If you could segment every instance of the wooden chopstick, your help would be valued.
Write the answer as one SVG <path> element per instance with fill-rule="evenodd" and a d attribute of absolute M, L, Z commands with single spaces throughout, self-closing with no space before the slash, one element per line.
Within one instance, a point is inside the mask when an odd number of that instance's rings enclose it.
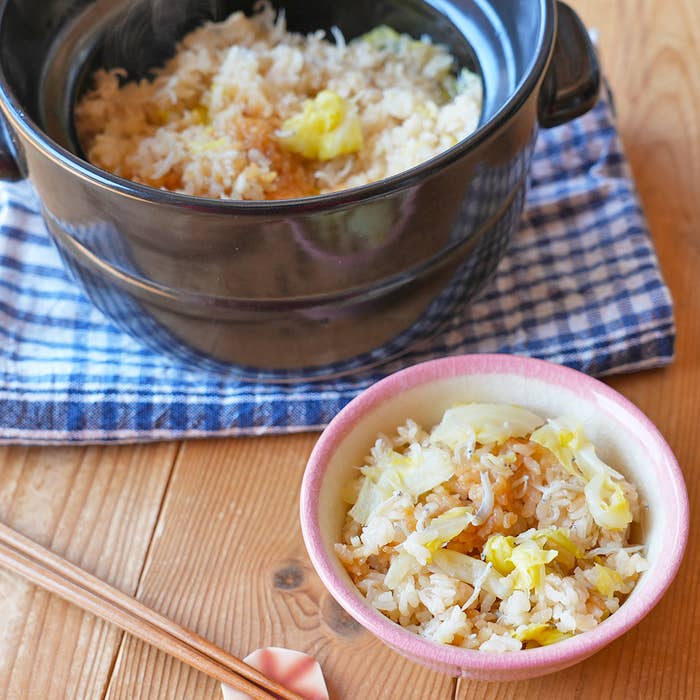
<path fill-rule="evenodd" d="M 244 692 L 258 700 L 269 700 L 276 697 L 266 691 L 185 644 L 134 618 L 77 585 L 40 566 L 32 559 L 23 555 L 5 544 L 0 544 L 0 564 L 19 574 L 33 583 L 93 614 L 115 625 L 193 667 L 224 683 Z"/>
<path fill-rule="evenodd" d="M 285 700 L 304 700 L 299 695 L 285 688 L 247 664 L 193 632 L 173 622 L 134 599 L 5 525 L 0 522 L 0 564 L 26 578 L 35 584 L 102 618 L 198 670 L 258 700 L 267 700 L 276 696 Z"/>

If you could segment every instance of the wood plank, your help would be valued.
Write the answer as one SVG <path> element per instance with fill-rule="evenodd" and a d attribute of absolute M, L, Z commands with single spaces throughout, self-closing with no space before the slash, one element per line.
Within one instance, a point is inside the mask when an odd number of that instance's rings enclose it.
<path fill-rule="evenodd" d="M 0 449 L 0 520 L 127 592 L 135 592 L 177 449 L 177 444 L 138 447 L 34 448 L 13 447 Z M 9 700 L 68 697 L 73 698 L 102 698 L 122 633 L 117 629 L 0 569 L 0 696 Z"/>
<path fill-rule="evenodd" d="M 240 657 L 261 646 L 283 646 L 311 653 L 322 663 L 332 696 L 337 699 L 393 697 L 399 687 L 403 698 L 452 697 L 453 680 L 408 662 L 371 637 L 336 605 L 311 569 L 298 526 L 298 494 L 303 469 L 316 437 L 304 435 L 186 444 L 176 465 L 137 597 Z M 220 698 L 217 684 L 136 640 L 126 637 L 119 653 L 107 695 L 110 700 L 144 698 Z"/>

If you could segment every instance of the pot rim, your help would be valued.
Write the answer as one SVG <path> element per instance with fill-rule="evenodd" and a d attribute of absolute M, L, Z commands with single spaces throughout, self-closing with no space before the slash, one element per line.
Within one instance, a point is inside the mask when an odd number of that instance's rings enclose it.
<path fill-rule="evenodd" d="M 493 117 L 453 147 L 406 171 L 366 185 L 315 196 L 283 200 L 223 200 L 177 193 L 158 189 L 122 178 L 96 167 L 60 145 L 46 134 L 25 112 L 8 85 L 3 69 L 0 63 L 0 108 L 12 126 L 44 154 L 79 177 L 113 193 L 152 204 L 174 206 L 217 213 L 229 213 L 238 215 L 281 214 L 329 209 L 379 197 L 413 186 L 432 172 L 446 167 L 458 160 L 467 152 L 487 141 L 517 112 L 534 91 L 544 75 L 553 53 L 556 33 L 556 0 L 539 0 L 543 20 L 540 24 L 536 52 L 520 85 Z M 452 6 L 452 2 L 441 3 L 430 1 L 431 5 L 445 16 L 445 6 Z M 7 3 L 0 10 L 4 14 Z"/>

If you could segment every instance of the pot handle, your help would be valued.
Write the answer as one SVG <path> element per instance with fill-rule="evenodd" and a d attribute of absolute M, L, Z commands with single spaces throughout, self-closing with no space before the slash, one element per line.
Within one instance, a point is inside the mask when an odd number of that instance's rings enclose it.
<path fill-rule="evenodd" d="M 566 3 L 557 0 L 557 35 L 552 60 L 544 78 L 539 97 L 538 110 L 538 117 L 540 125 L 545 128 L 555 127 L 571 120 L 590 110 L 597 101 L 601 82 L 599 65 L 594 46 L 586 28 L 579 16 Z"/>
<path fill-rule="evenodd" d="M 13 155 L 14 150 L 8 129 L 3 116 L 0 112 L 0 181 L 17 181 L 23 179 L 18 165 Z"/>

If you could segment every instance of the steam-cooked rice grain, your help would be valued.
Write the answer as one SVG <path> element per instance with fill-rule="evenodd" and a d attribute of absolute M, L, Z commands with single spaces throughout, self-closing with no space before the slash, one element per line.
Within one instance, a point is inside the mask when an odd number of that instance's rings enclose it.
<path fill-rule="evenodd" d="M 596 469 L 613 476 L 603 497 L 622 519 L 616 529 L 602 527 L 593 515 L 590 487 L 591 475 L 565 468 L 560 458 L 542 444 L 541 430 L 511 437 L 505 419 L 503 440 L 482 444 L 476 439 L 478 427 L 452 426 L 460 438 L 450 446 L 434 437 L 439 430 L 427 431 L 410 419 L 392 437 L 378 436 L 352 489 L 348 490 L 355 504 L 347 517 L 341 542 L 336 545 L 337 555 L 368 602 L 396 623 L 437 642 L 494 652 L 517 650 L 525 646 L 551 643 L 592 629 L 617 610 L 648 566 L 639 546 L 629 545 L 629 522 L 640 518 L 640 502 L 636 489 L 601 461 Z M 436 448 L 450 454 L 454 474 L 442 483 L 412 496 L 409 486 L 420 474 L 420 458 Z M 493 504 L 484 523 L 467 519 L 460 530 L 420 547 L 409 543 L 423 532 L 437 538 L 434 525 L 446 514 L 476 513 L 488 500 L 487 487 L 492 488 Z M 532 555 L 545 557 L 542 579 L 524 586 L 516 584 L 521 573 L 514 552 L 522 544 Z M 587 441 L 584 433 L 560 420 L 557 435 L 563 445 L 577 445 L 576 460 L 583 460 Z M 380 493 L 383 478 L 396 485 L 396 491 L 366 513 L 366 482 Z M 468 569 L 482 571 L 464 579 L 466 569 L 450 568 L 450 559 L 438 558 L 440 551 L 457 553 L 457 562 L 470 562 Z M 498 542 L 502 535 L 513 559 L 499 558 L 488 548 Z M 408 564 L 403 573 L 390 579 L 401 556 Z M 425 565 L 406 557 L 421 552 Z M 551 437 L 556 422 L 548 422 Z M 610 494 L 618 493 L 617 507 Z"/>
<path fill-rule="evenodd" d="M 178 46 L 175 56 L 162 68 L 153 69 L 153 79 L 127 83 L 124 70 L 98 71 L 94 77 L 94 88 L 81 98 L 74 112 L 80 141 L 90 162 L 119 176 L 150 186 L 203 197 L 250 200 L 304 197 L 367 184 L 407 170 L 456 144 L 476 128 L 481 113 L 482 91 L 480 78 L 465 71 L 456 79 L 454 61 L 446 47 L 432 44 L 428 38 L 417 41 L 384 28 L 347 43 L 337 28 L 333 30 L 334 43 L 325 39 L 322 30 L 306 36 L 288 32 L 283 12 L 276 17 L 271 5 L 263 3 L 259 13 L 249 18 L 239 11 L 220 23 L 208 23 L 187 35 Z M 325 160 L 300 156 L 285 140 L 283 126 L 326 90 L 347 108 L 347 119 L 358 119 L 362 144 L 340 148 L 337 156 Z"/>

